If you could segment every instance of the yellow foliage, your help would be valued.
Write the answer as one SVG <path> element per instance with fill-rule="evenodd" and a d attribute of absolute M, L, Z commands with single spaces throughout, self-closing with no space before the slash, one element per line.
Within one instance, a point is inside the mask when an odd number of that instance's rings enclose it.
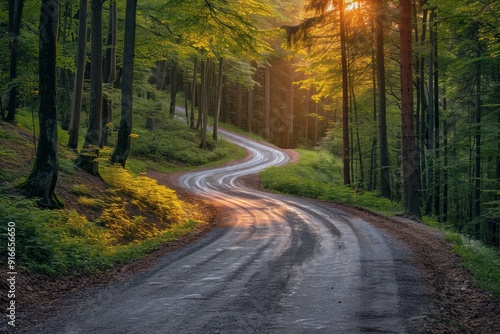
<path fill-rule="evenodd" d="M 185 213 L 184 212 L 181 203 L 174 190 L 158 184 L 156 180 L 143 176 L 133 177 L 129 172 L 118 166 L 112 166 L 107 173 L 103 176 L 110 185 L 127 194 L 134 198 L 134 203 L 140 208 L 154 211 L 160 217 L 163 222 L 172 224 L 181 221 Z"/>
<path fill-rule="evenodd" d="M 109 207 L 104 210 L 100 217 L 100 219 L 108 230 L 111 237 L 115 240 L 121 243 L 127 243 L 135 241 L 142 240 L 155 236 L 158 232 L 158 230 L 154 224 L 148 224 L 142 216 L 137 216 L 132 219 L 128 215 L 127 211 L 125 209 L 125 204 L 112 203 Z"/>

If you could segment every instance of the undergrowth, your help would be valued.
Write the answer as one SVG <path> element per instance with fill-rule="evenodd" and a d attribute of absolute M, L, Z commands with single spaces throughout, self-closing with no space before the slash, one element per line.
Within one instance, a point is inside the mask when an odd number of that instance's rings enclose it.
<path fill-rule="evenodd" d="M 99 199 L 88 197 L 85 187 L 77 187 L 80 205 L 91 206 L 101 211 L 98 218 L 94 222 L 72 210 L 44 210 L 37 208 L 35 201 L 2 194 L 0 196 L 1 225 L 0 238 L 6 244 L 8 222 L 14 222 L 16 226 L 16 242 L 17 265 L 25 270 L 40 272 L 51 275 L 64 275 L 76 270 L 88 273 L 94 273 L 117 264 L 126 262 L 146 254 L 164 242 L 174 240 L 203 224 L 202 217 L 194 205 L 180 201 L 173 190 L 157 184 L 156 181 L 142 176 L 136 177 L 119 167 L 109 166 L 101 169 L 111 186 L 108 196 Z M 155 216 L 147 218 L 139 214 L 135 216 L 129 208 L 136 206 L 140 212 L 155 212 Z"/>
<path fill-rule="evenodd" d="M 367 207 L 374 211 L 391 215 L 402 210 L 400 205 L 382 197 L 373 192 L 353 189 L 342 184 L 341 173 L 342 167 L 341 162 L 334 159 L 326 153 L 304 150 L 297 150 L 300 154 L 300 158 L 299 162 L 279 167 L 274 167 L 267 169 L 261 173 L 261 179 L 263 187 L 278 192 L 316 199 L 336 201 L 356 206 Z"/>

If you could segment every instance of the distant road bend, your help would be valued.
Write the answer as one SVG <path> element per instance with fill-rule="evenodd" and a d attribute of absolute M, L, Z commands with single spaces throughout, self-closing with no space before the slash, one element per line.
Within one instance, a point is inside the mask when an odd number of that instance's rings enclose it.
<path fill-rule="evenodd" d="M 181 186 L 197 194 L 219 202 L 228 207 L 230 228 L 217 228 L 189 246 L 164 256 L 155 267 L 126 281 L 110 285 L 93 296 L 77 302 L 74 308 L 56 321 L 45 325 L 41 332 L 52 333 L 341 333 L 413 333 L 421 314 L 425 312 L 425 297 L 418 273 L 410 264 L 411 255 L 405 246 L 360 219 L 333 208 L 326 203 L 288 196 L 266 193 L 247 188 L 238 181 L 240 177 L 258 172 L 267 167 L 286 163 L 289 157 L 281 151 L 222 130 L 220 132 L 226 139 L 243 146 L 251 153 L 251 158 L 239 164 L 184 174 L 179 180 Z"/>

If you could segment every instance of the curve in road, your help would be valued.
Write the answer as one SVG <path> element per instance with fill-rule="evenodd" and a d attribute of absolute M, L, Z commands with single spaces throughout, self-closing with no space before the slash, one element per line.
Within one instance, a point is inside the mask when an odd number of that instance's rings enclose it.
<path fill-rule="evenodd" d="M 138 275 L 124 283 L 113 284 L 66 308 L 58 319 L 37 329 L 49 333 L 333 333 L 394 333 L 417 332 L 418 320 L 426 310 L 425 303 L 426 298 L 418 272 L 410 265 L 411 255 L 403 245 L 365 222 L 331 207 L 326 203 L 247 189 L 239 181 L 242 176 L 257 173 L 265 168 L 286 163 L 289 157 L 281 150 L 220 130 L 226 139 L 245 147 L 252 157 L 239 164 L 184 174 L 179 180 L 182 187 L 197 194 L 219 202 L 229 208 L 231 228 L 218 228 L 194 243 L 161 259 L 155 267 Z"/>

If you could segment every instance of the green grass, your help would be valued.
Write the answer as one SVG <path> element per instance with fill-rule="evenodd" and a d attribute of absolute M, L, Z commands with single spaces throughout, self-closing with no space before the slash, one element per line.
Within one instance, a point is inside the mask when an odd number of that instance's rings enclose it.
<path fill-rule="evenodd" d="M 341 163 L 326 153 L 306 150 L 297 150 L 300 154 L 300 160 L 296 163 L 290 164 L 280 167 L 273 167 L 268 169 L 261 173 L 262 184 L 265 188 L 282 193 L 324 200 L 328 200 L 340 202 L 356 206 L 365 207 L 373 211 L 393 216 L 395 212 L 401 212 L 402 209 L 400 205 L 382 197 L 373 192 L 363 191 L 357 191 L 342 184 L 341 173 L 342 168 Z"/>
<path fill-rule="evenodd" d="M 177 239 L 204 224 L 202 215 L 195 205 L 180 201 L 174 191 L 159 185 L 153 180 L 143 176 L 143 172 L 153 168 L 165 172 L 170 172 L 220 164 L 244 156 L 245 150 L 225 140 L 214 141 L 209 139 L 207 151 L 199 148 L 200 139 L 198 131 L 192 130 L 181 120 L 160 117 L 153 132 L 145 129 L 145 118 L 150 112 L 138 110 L 134 115 L 134 137 L 126 171 L 107 164 L 112 148 L 106 147 L 101 152 L 100 174 L 111 187 L 96 199 L 90 186 L 73 181 L 79 172 L 74 166 L 75 152 L 65 148 L 68 138 L 66 131 L 58 129 L 60 172 L 59 184 L 64 181 L 64 187 L 76 198 L 75 203 L 90 213 L 91 219 L 70 209 L 48 211 L 39 209 L 35 201 L 12 194 L 12 187 L 26 178 L 33 163 L 34 149 L 32 140 L 10 126 L 0 133 L 0 161 L 8 167 L 0 169 L 0 243 L 7 244 L 7 224 L 11 221 L 16 223 L 17 252 L 18 258 L 16 264 L 25 270 L 57 276 L 77 272 L 94 273 L 140 257 L 159 247 L 163 243 Z M 32 113 L 21 110 L 16 116 L 17 126 L 33 132 Z M 86 129 L 82 128 L 80 134 L 80 147 L 83 143 Z M 5 249 L 1 249 L 0 256 L 6 255 Z M 116 131 L 110 141 L 116 140 Z M 35 128 L 38 121 L 35 114 Z"/>
<path fill-rule="evenodd" d="M 342 185 L 342 168 L 341 161 L 334 159 L 328 153 L 305 150 L 297 150 L 300 154 L 300 160 L 296 163 L 283 166 L 270 168 L 261 173 L 262 183 L 265 188 L 283 193 L 324 200 L 330 200 L 361 207 L 392 217 L 396 212 L 403 212 L 401 205 L 380 197 L 374 192 L 360 192 Z M 440 224 L 434 217 L 423 217 L 424 222 L 428 225 L 444 231 L 448 242 L 453 246 L 452 250 L 461 257 L 463 266 L 471 272 L 480 287 L 493 293 L 495 297 L 500 297 L 500 252 L 479 242 L 468 238 L 463 235 L 451 231 L 451 225 Z"/>
<path fill-rule="evenodd" d="M 446 240 L 452 244 L 452 251 L 460 256 L 462 261 L 462 265 L 473 274 L 479 286 L 484 289 L 493 293 L 493 296 L 500 297 L 500 252 L 491 247 L 487 247 L 482 243 L 476 240 L 471 239 L 463 235 L 453 232 L 448 231 L 446 234 Z"/>

